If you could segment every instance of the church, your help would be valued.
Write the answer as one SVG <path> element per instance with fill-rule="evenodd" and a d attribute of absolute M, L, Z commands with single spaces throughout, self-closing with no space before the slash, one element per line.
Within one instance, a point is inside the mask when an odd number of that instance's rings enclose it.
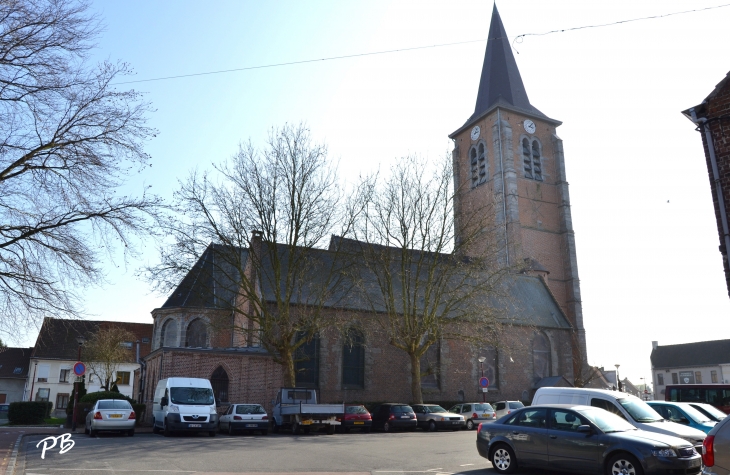
<path fill-rule="evenodd" d="M 453 159 L 456 198 L 454 202 L 455 219 L 488 201 L 495 204 L 494 226 L 503 242 L 503 262 L 516 271 L 508 277 L 506 287 L 512 301 L 520 303 L 502 310 L 511 322 L 499 345 L 477 348 L 460 341 L 441 340 L 429 350 L 428 359 L 437 370 L 420 381 L 424 402 L 447 404 L 460 401 L 530 400 L 538 387 L 573 384 L 585 365 L 586 351 L 575 244 L 562 143 L 555 130 L 562 124 L 531 105 L 496 5 L 493 11 L 474 113 L 449 136 L 454 142 Z M 152 311 L 154 326 L 151 352 L 146 356 L 139 374 L 138 401 L 151 405 L 156 381 L 173 376 L 209 378 L 217 399 L 223 403 L 232 402 L 260 403 L 268 410 L 284 380 L 282 368 L 255 339 L 246 339 L 213 327 L 210 322 L 234 318 L 222 302 L 231 301 L 230 286 L 216 283 L 216 245 L 211 244 L 161 307 Z M 296 386 L 317 388 L 321 402 L 412 402 L 408 356 L 382 339 L 361 336 L 345 341 L 340 332 L 325 329 L 302 348 L 307 358 L 297 364 Z M 347 320 L 367 321 L 369 311 L 352 298 L 337 312 Z M 478 383 L 482 373 L 490 379 L 486 397 Z M 254 245 L 240 251 L 243 259 L 253 258 Z"/>

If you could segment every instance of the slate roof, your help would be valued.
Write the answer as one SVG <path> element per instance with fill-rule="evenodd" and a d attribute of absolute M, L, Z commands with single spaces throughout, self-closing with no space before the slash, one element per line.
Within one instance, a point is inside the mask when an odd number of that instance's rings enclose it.
<path fill-rule="evenodd" d="M 88 340 L 98 331 L 106 327 L 115 326 L 123 327 L 135 335 L 140 342 L 140 356 L 146 356 L 151 350 L 151 342 L 153 330 L 153 324 L 124 322 L 58 319 L 46 317 L 40 330 L 31 358 L 69 360 L 76 360 L 78 356 L 78 346 L 77 337 L 82 336 Z M 133 341 L 132 354 L 136 354 L 136 345 Z M 145 338 L 147 343 L 142 342 Z"/>
<path fill-rule="evenodd" d="M 533 106 L 530 102 L 512 51 L 511 45 L 495 3 L 493 9 L 488 38 L 474 113 L 459 129 L 450 135 L 451 139 L 474 122 L 498 107 L 523 113 L 530 116 L 546 120 L 558 124 L 562 123 L 550 118 Z"/>
<path fill-rule="evenodd" d="M 710 366 L 730 363 L 730 339 L 725 340 L 719 340 L 689 343 L 685 344 L 657 346 L 651 353 L 650 359 L 654 368 L 678 368 L 690 366 Z"/>
<path fill-rule="evenodd" d="M 26 379 L 28 375 L 31 352 L 32 352 L 33 348 L 4 348 L 0 350 L 0 378 L 17 379 Z M 20 372 L 15 371 L 20 367 Z"/>
<path fill-rule="evenodd" d="M 349 239 L 333 236 L 328 249 L 307 249 L 308 259 L 305 274 L 300 278 L 291 295 L 290 303 L 297 305 L 316 304 L 318 299 L 323 298 L 322 306 L 363 312 L 384 311 L 381 292 L 374 283 L 374 276 L 371 270 L 356 252 L 364 243 Z M 567 319 L 542 279 L 538 277 L 521 274 L 512 274 L 503 279 L 500 295 L 492 295 L 485 305 L 502 310 L 499 317 L 510 323 L 520 325 L 535 325 L 547 328 L 571 329 Z M 222 272 L 223 266 L 216 263 L 227 260 L 220 257 L 225 252 L 237 252 L 247 257 L 246 251 L 239 249 L 226 251 L 223 247 L 209 246 L 194 267 L 185 277 L 163 307 L 192 307 L 225 308 L 233 303 L 238 273 L 231 267 L 229 272 Z M 263 252 L 260 281 L 262 296 L 265 301 L 275 302 L 277 285 L 283 294 L 287 285 L 284 280 L 291 257 L 289 250 L 285 245 L 275 244 L 276 258 L 281 264 L 281 279 L 277 284 L 273 271 L 272 252 Z M 429 254 L 426 259 L 455 259 L 447 254 Z M 400 263 L 393 262 L 392 275 L 400 271 Z M 395 278 L 394 293 L 399 293 L 400 280 Z M 357 285 L 353 278 L 357 274 L 364 284 Z M 261 248 L 266 249 L 267 243 L 263 243 Z M 393 247 L 392 252 L 402 252 Z M 326 286 L 327 292 L 319 291 Z"/>

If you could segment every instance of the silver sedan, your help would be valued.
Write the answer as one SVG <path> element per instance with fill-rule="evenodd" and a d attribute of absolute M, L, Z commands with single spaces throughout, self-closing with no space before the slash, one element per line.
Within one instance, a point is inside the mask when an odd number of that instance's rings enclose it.
<path fill-rule="evenodd" d="M 92 437 L 96 436 L 98 431 L 119 431 L 126 432 L 128 436 L 133 436 L 135 431 L 136 415 L 130 403 L 125 400 L 104 399 L 97 401 L 86 417 L 85 433 Z"/>

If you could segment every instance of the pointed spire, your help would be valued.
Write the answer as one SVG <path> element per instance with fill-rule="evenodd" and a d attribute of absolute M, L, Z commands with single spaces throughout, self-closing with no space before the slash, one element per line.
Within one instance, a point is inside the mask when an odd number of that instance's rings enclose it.
<path fill-rule="evenodd" d="M 481 77 L 474 115 L 476 116 L 486 111 L 501 98 L 507 103 L 515 107 L 529 111 L 533 108 L 530 103 L 523 83 L 503 24 L 495 3 L 493 10 L 490 28 Z"/>

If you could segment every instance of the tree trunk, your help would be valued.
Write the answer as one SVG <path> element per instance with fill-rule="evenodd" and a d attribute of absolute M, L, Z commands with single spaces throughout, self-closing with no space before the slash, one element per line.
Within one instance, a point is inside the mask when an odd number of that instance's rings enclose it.
<path fill-rule="evenodd" d="M 282 351 L 281 356 L 282 360 L 282 364 L 284 371 L 284 385 L 287 387 L 295 387 L 296 383 L 295 366 L 294 367 L 293 355 L 290 349 Z"/>
<path fill-rule="evenodd" d="M 411 381 L 412 399 L 414 404 L 423 404 L 421 385 L 421 373 L 420 358 L 411 353 L 410 355 L 411 365 Z"/>

